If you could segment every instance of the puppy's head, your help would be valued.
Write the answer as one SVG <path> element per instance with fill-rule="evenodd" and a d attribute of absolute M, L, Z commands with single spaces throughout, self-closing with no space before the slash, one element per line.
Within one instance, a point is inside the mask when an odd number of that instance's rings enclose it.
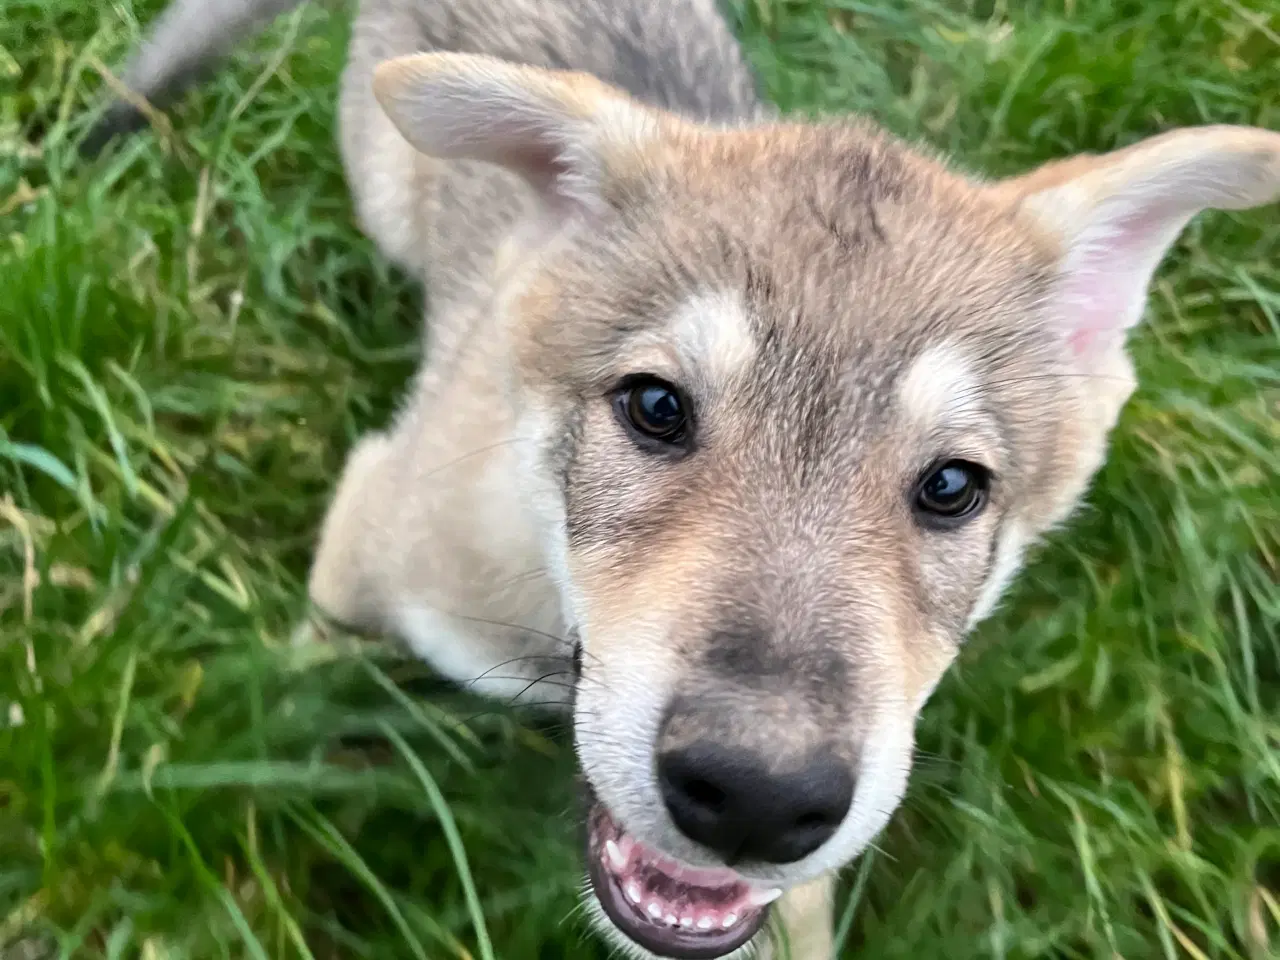
<path fill-rule="evenodd" d="M 390 116 L 418 149 L 438 157 L 489 160 L 521 173 L 546 202 L 498 299 L 511 351 L 511 396 L 530 450 L 522 491 L 546 519 L 548 556 L 585 649 L 575 715 L 577 747 L 594 796 L 588 859 L 594 895 L 612 927 L 649 954 L 703 958 L 730 954 L 753 938 L 774 895 L 849 862 L 885 824 L 906 786 L 916 715 L 972 626 L 990 611 L 1034 538 L 1070 514 L 1104 457 L 1107 436 L 1134 385 L 1123 340 L 1142 312 L 1152 271 L 1188 220 L 1205 207 L 1241 208 L 1272 201 L 1280 190 L 1280 135 L 1243 128 L 1199 128 L 1168 134 L 1104 157 L 1073 159 L 1000 184 L 972 181 L 864 126 L 843 124 L 708 128 L 645 108 L 591 79 L 468 57 L 430 54 L 384 65 L 375 86 Z"/>

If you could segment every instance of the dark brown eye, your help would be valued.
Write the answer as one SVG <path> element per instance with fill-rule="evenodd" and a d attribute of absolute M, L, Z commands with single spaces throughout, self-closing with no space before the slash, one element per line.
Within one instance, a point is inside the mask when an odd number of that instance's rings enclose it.
<path fill-rule="evenodd" d="M 618 400 L 620 412 L 631 427 L 644 438 L 666 444 L 677 444 L 682 442 L 687 434 L 688 420 L 683 401 L 677 390 L 669 384 L 655 378 L 646 377 L 631 382 L 621 390 Z"/>
<path fill-rule="evenodd" d="M 922 519 L 950 526 L 976 515 L 986 502 L 990 476 L 989 471 L 979 465 L 961 460 L 950 460 L 932 469 L 917 486 L 914 501 L 915 509 Z"/>

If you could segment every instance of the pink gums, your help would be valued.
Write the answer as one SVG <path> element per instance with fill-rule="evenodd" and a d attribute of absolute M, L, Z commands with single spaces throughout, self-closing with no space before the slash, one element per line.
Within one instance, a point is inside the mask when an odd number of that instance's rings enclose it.
<path fill-rule="evenodd" d="M 620 925 L 631 936 L 649 930 L 657 941 L 664 939 L 662 930 L 669 930 L 684 948 L 673 942 L 671 956 L 701 955 L 701 951 L 688 952 L 702 938 L 712 950 L 712 941 L 723 942 L 749 939 L 763 923 L 765 908 L 781 891 L 755 889 L 733 870 L 725 868 L 711 869 L 690 867 L 650 849 L 626 834 L 600 805 L 592 813 L 588 854 L 614 889 L 613 913 L 617 921 L 619 908 L 628 908 Z"/>

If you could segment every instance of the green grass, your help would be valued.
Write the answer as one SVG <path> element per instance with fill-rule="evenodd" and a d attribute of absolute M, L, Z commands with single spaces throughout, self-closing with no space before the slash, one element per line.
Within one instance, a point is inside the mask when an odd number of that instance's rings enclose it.
<path fill-rule="evenodd" d="M 102 85 L 94 62 L 116 63 L 158 3 L 5 0 L 0 16 L 0 956 L 135 957 L 584 958 L 608 955 L 579 924 L 571 756 L 562 735 L 436 691 L 426 671 L 376 648 L 296 657 L 285 646 L 326 495 L 357 432 L 384 421 L 414 365 L 418 298 L 355 231 L 333 141 L 333 103 L 346 26 L 310 12 L 275 28 L 174 111 L 170 133 L 144 135 L 95 165 L 74 154 Z M 912 794 L 875 851 L 850 869 L 839 906 L 844 955 L 866 958 L 1263 958 L 1280 950 L 1280 231 L 1275 210 L 1198 219 L 1160 273 L 1135 350 L 1143 379 L 1084 515 L 1037 557 L 1001 616 L 979 634 L 925 713 Z M 1280 129 L 1280 9 L 1274 0 L 836 0 L 754 0 L 739 7 L 739 25 L 776 99 L 789 109 L 861 110 L 984 171 L 1003 174 L 1069 151 L 1110 148 L 1178 123 L 1242 122 Z"/>

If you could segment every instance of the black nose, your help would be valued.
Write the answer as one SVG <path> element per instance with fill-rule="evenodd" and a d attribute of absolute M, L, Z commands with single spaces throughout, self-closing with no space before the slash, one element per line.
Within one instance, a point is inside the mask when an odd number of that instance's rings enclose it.
<path fill-rule="evenodd" d="M 814 755 L 796 771 L 784 773 L 771 772 L 757 754 L 709 742 L 700 742 L 659 756 L 658 771 L 664 801 L 677 827 L 689 838 L 721 855 L 728 864 L 746 861 L 794 863 L 819 847 L 834 834 L 851 806 L 855 782 L 847 768 L 828 753 Z"/>

